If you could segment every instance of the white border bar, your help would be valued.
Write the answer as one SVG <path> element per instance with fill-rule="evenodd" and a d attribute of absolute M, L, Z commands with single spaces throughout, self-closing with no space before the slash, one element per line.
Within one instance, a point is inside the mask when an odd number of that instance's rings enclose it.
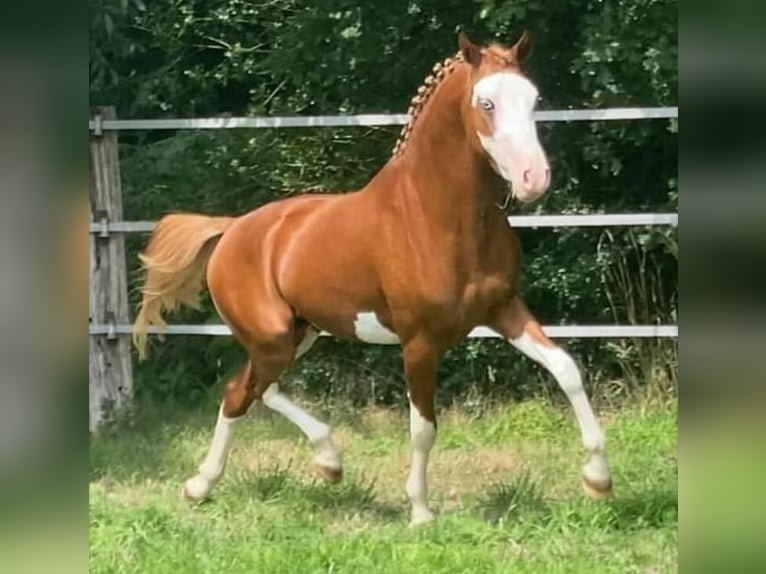
<path fill-rule="evenodd" d="M 174 119 L 129 119 L 103 120 L 99 122 L 99 130 L 231 129 L 248 128 L 258 129 L 267 128 L 341 127 L 356 126 L 376 126 L 403 125 L 408 119 L 407 114 L 360 114 L 360 115 L 328 116 L 237 117 Z M 678 118 L 678 107 L 653 107 L 651 108 L 623 108 L 538 111 L 535 115 L 536 120 L 558 122 Z M 96 129 L 97 120 L 89 120 L 89 132 Z"/>
<path fill-rule="evenodd" d="M 553 325 L 544 327 L 545 334 L 554 338 L 678 338 L 678 325 Z M 232 331 L 225 325 L 169 325 L 164 329 L 152 327 L 147 331 L 152 334 L 173 335 L 197 335 L 230 336 Z M 106 325 L 89 325 L 89 335 L 123 334 L 133 333 L 133 325 L 117 325 L 113 327 Z M 485 327 L 480 327 L 473 330 L 467 337 L 472 338 L 496 338 L 500 337 L 495 332 Z M 324 331 L 321 336 L 332 336 Z"/>
<path fill-rule="evenodd" d="M 629 226 L 649 225 L 654 226 L 678 226 L 678 213 L 635 213 L 633 214 L 574 214 L 552 215 L 530 215 L 512 216 L 508 218 L 510 224 L 516 228 L 586 227 Z M 96 233 L 113 232 L 118 233 L 151 232 L 157 223 L 150 221 L 126 221 L 107 223 L 90 222 L 89 227 L 90 233 Z"/>

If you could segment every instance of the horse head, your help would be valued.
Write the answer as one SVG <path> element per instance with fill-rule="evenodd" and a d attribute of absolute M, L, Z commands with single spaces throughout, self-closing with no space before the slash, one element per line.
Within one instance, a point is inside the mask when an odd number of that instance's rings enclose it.
<path fill-rule="evenodd" d="M 530 202 L 538 198 L 548 189 L 550 182 L 550 170 L 546 155 L 538 139 L 534 115 L 535 106 L 538 99 L 538 90 L 522 71 L 522 65 L 531 52 L 531 40 L 526 31 L 510 49 L 496 44 L 482 46 L 474 45 L 463 32 L 459 37 L 459 47 L 464 60 L 471 66 L 470 76 L 471 88 L 470 110 L 464 119 L 466 130 L 479 150 L 486 155 L 491 166 L 500 176 L 511 183 L 514 196 L 522 202 Z"/>

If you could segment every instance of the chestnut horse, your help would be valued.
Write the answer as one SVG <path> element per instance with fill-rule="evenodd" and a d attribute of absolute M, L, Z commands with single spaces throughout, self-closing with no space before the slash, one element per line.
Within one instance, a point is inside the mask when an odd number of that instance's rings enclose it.
<path fill-rule="evenodd" d="M 170 214 L 160 221 L 141 257 L 147 273 L 134 338 L 143 357 L 148 324 L 163 325 L 162 310 L 194 304 L 205 280 L 219 315 L 248 354 L 247 364 L 227 383 L 209 451 L 197 474 L 184 483 L 184 495 L 191 500 L 202 500 L 223 474 L 236 423 L 257 399 L 294 422 L 315 446 L 317 471 L 330 482 L 342 478 L 342 462 L 328 426 L 303 410 L 279 390 L 278 377 L 313 344 L 322 330 L 340 338 L 370 343 L 402 345 L 410 406 L 411 468 L 405 489 L 412 503 L 412 525 L 429 522 L 433 517 L 427 503 L 427 461 L 436 436 L 435 393 L 439 358 L 477 326 L 488 326 L 552 373 L 572 404 L 589 457 L 582 474 L 585 490 L 597 499 L 612 491 L 604 435 L 584 391 L 579 370 L 572 358 L 547 337 L 518 294 L 520 245 L 504 214 L 496 205 L 511 187 L 513 196 L 525 203 L 540 197 L 549 187 L 550 174 L 546 156 L 537 138 L 534 111 L 539 92 L 520 68 L 532 46 L 526 33 L 510 49 L 496 44 L 479 47 L 461 33 L 457 55 L 437 64 L 413 100 L 408 121 L 390 159 L 363 189 L 347 194 L 299 196 L 273 202 L 239 217 L 211 217 L 189 214 Z"/>

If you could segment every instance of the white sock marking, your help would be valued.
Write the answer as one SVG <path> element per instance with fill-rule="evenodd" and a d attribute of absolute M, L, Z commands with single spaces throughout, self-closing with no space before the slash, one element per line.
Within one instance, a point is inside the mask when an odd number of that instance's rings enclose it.
<path fill-rule="evenodd" d="M 590 479 L 600 481 L 607 481 L 610 476 L 605 448 L 605 437 L 583 388 L 580 372 L 576 364 L 569 354 L 559 347 L 551 347 L 538 343 L 525 332 L 519 338 L 509 340 L 513 345 L 523 353 L 543 366 L 551 373 L 567 396 L 572 406 L 581 431 L 583 444 L 591 455 L 590 461 L 584 466 L 584 474 Z"/>
<path fill-rule="evenodd" d="M 406 491 L 412 503 L 412 524 L 415 525 L 430 521 L 433 517 L 427 503 L 427 465 L 430 451 L 435 441 L 436 430 L 434 423 L 422 417 L 415 405 L 410 402 L 410 429 L 412 444 L 412 450 L 410 474 L 406 484 Z"/>
<path fill-rule="evenodd" d="M 221 405 L 212 441 L 206 457 L 198 470 L 198 474 L 186 481 L 184 488 L 187 496 L 195 500 L 202 500 L 207 496 L 212 488 L 220 479 L 223 475 L 228 457 L 233 441 L 235 424 L 244 417 L 230 418 L 223 415 L 223 409 Z"/>
<path fill-rule="evenodd" d="M 286 396 L 279 391 L 278 383 L 272 383 L 262 396 L 263 403 L 274 411 L 279 412 L 299 427 L 309 440 L 316 447 L 317 451 L 315 462 L 323 466 L 334 469 L 340 469 L 342 465 L 340 455 L 331 438 L 331 430 L 329 426 L 316 419 L 293 402 Z"/>
<path fill-rule="evenodd" d="M 358 339 L 364 342 L 375 344 L 399 344 L 400 341 L 398 336 L 379 322 L 374 312 L 359 312 L 354 322 L 355 332 Z"/>

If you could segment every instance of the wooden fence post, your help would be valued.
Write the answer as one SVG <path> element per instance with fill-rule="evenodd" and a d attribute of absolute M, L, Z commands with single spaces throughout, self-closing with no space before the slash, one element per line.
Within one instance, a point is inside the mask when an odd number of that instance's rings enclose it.
<path fill-rule="evenodd" d="M 111 233 L 106 230 L 90 234 L 89 324 L 113 325 L 129 323 L 127 277 L 124 237 L 122 233 Z M 108 409 L 118 410 L 128 404 L 132 396 L 133 383 L 129 335 L 116 335 L 111 329 L 107 335 L 89 335 L 89 426 L 91 433 L 97 429 Z M 118 151 L 117 131 L 101 131 L 101 121 L 116 119 L 114 107 L 91 108 L 90 115 L 95 122 L 95 128 L 90 135 L 90 222 L 104 224 L 123 220 L 121 184 Z"/>

